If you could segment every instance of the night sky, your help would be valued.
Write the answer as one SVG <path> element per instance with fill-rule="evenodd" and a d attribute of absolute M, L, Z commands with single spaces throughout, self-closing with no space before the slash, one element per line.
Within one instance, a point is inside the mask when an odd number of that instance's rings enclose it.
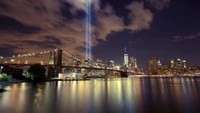
<path fill-rule="evenodd" d="M 99 58 L 105 61 L 110 59 L 114 59 L 116 64 L 123 63 L 124 46 L 127 48 L 127 53 L 136 57 L 140 68 L 148 69 L 148 58 L 155 56 L 161 60 L 161 64 L 169 64 L 169 60 L 178 58 L 187 60 L 187 66 L 200 65 L 200 6 L 200 1 L 190 0 L 92 0 L 92 5 L 93 9 L 92 14 L 92 27 L 93 49 L 92 47 L 93 60 Z M 79 56 L 84 60 L 85 54 L 85 0 L 14 0 L 0 0 L 0 56 L 10 56 L 14 54 L 36 52 L 47 50 L 54 48 L 60 48 L 72 54 Z"/>

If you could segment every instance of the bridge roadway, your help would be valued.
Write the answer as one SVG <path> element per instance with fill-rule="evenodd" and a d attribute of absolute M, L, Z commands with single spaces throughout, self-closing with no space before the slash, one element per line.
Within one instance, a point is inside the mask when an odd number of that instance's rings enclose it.
<path fill-rule="evenodd" d="M 103 70 L 114 71 L 121 72 L 125 72 L 127 71 L 118 70 L 114 69 L 100 68 L 94 67 L 80 66 L 62 66 L 62 68 L 69 68 L 67 69 L 72 68 L 73 68 L 77 69 L 75 68 L 80 69 L 84 69 L 99 70 Z M 0 64 L 0 66 L 14 66 L 19 67 L 26 66 L 30 66 L 34 64 L 15 64 L 7 63 L 5 64 Z M 42 66 L 46 67 L 55 67 L 55 65 L 49 64 L 45 65 Z M 130 72 L 126 72 L 128 73 L 130 73 Z"/>

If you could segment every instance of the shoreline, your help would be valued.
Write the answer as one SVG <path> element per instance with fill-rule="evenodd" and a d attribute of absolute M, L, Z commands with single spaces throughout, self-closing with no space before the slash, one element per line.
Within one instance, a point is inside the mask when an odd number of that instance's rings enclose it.
<path fill-rule="evenodd" d="M 16 83 L 28 82 L 30 81 L 24 80 L 12 79 L 14 80 L 6 81 L 0 81 L 0 85 L 8 85 Z"/>
<path fill-rule="evenodd" d="M 14 79 L 10 81 L 0 81 L 0 86 L 3 85 L 9 85 L 17 83 L 30 82 L 37 82 L 35 83 L 40 82 L 44 82 L 59 81 L 87 81 L 95 78 L 91 77 L 91 78 L 89 77 L 87 78 L 79 79 L 75 78 L 69 79 L 62 79 L 58 78 L 54 79 L 50 79 L 39 81 L 22 80 Z M 152 75 L 148 75 L 146 76 L 129 76 L 126 78 L 133 78 L 135 77 L 138 78 L 136 77 L 141 78 L 175 78 L 179 77 L 177 78 L 181 77 L 194 78 L 200 78 L 200 76 L 166 76 Z M 105 77 L 102 77 L 102 79 L 105 79 Z M 100 76 L 99 78 L 101 78 Z"/>

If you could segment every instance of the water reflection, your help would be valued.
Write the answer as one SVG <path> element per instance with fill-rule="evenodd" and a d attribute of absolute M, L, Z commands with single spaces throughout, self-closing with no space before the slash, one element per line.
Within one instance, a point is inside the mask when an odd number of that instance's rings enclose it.
<path fill-rule="evenodd" d="M 45 113 L 56 113 L 54 112 L 63 113 L 126 113 L 154 113 L 158 112 L 167 113 L 176 113 L 180 112 L 187 113 L 195 113 L 200 112 L 200 79 L 190 78 L 117 78 L 115 79 L 95 79 L 88 81 L 67 81 L 51 82 L 32 84 L 34 83 L 28 83 L 14 84 L 10 86 L 5 87 L 7 91 L 0 94 L 0 113 L 34 113 L 38 112 Z"/>

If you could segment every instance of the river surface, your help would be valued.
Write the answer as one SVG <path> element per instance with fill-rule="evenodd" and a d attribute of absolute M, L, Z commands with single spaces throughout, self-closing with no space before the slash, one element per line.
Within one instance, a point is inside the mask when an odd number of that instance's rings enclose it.
<path fill-rule="evenodd" d="M 94 79 L 87 81 L 61 81 L 55 82 L 35 83 L 20 83 L 11 85 L 5 87 L 6 91 L 0 94 L 0 113 L 200 113 L 200 78 L 188 78 L 184 77 L 182 78 L 126 78 L 104 79 Z"/>

